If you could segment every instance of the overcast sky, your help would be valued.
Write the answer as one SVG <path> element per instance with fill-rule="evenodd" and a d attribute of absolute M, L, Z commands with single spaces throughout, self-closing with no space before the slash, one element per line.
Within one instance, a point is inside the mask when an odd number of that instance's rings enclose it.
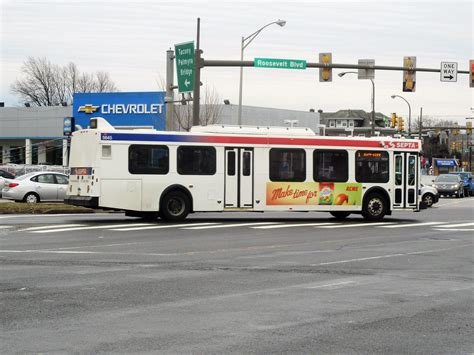
<path fill-rule="evenodd" d="M 45 57 L 57 64 L 76 63 L 82 71 L 107 70 L 121 91 L 151 91 L 159 89 L 157 81 L 166 74 L 165 62 L 166 50 L 176 44 L 196 39 L 196 17 L 201 17 L 201 45 L 204 59 L 240 59 L 240 37 L 248 35 L 267 23 L 280 19 L 288 21 L 285 27 L 270 26 L 245 50 L 245 60 L 257 57 L 302 59 L 317 63 L 319 52 L 333 52 L 333 63 L 357 64 L 358 59 L 374 59 L 377 65 L 402 66 L 403 56 L 417 56 L 417 67 L 439 68 L 441 60 L 459 62 L 459 70 L 468 70 L 468 59 L 474 59 L 474 10 L 473 1 L 340 1 L 255 1 L 251 2 L 223 1 L 151 1 L 1 0 L 1 57 L 0 100 L 10 106 L 22 104 L 10 91 L 10 85 L 19 77 L 22 64 L 28 56 Z M 245 68 L 243 104 L 305 111 L 311 108 L 333 111 L 349 108 L 371 110 L 371 83 L 352 74 L 339 79 L 335 70 L 332 83 L 319 83 L 318 69 L 294 70 Z M 406 116 L 407 106 L 402 100 L 389 98 L 393 94 L 403 95 L 412 105 L 413 115 L 417 115 L 421 106 L 425 115 L 453 115 L 458 118 L 472 115 L 471 109 L 474 105 L 474 89 L 468 87 L 468 75 L 459 74 L 457 83 L 441 83 L 438 73 L 417 73 L 417 93 L 402 93 L 402 72 L 376 71 L 376 110 L 388 114 L 395 112 Z M 222 98 L 238 104 L 239 68 L 204 68 L 201 81 L 215 88 Z"/>

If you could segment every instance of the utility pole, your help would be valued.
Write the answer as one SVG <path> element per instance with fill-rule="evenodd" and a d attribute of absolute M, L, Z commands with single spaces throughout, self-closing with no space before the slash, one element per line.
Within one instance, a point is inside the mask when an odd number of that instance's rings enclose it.
<path fill-rule="evenodd" d="M 200 38 L 200 18 L 197 18 L 197 37 L 196 44 L 194 66 L 195 64 L 194 75 L 195 75 L 194 80 L 193 104 L 193 126 L 197 126 L 200 125 L 200 121 L 199 117 L 200 113 L 200 79 L 201 61 Z"/>
<path fill-rule="evenodd" d="M 166 53 L 166 94 L 165 98 L 166 108 L 166 130 L 169 131 L 173 129 L 173 115 L 174 87 L 173 83 L 174 73 L 174 51 L 170 48 Z"/>
<path fill-rule="evenodd" d="M 419 124 L 419 128 L 418 137 L 420 141 L 422 138 L 422 107 L 420 107 L 420 111 Z"/>

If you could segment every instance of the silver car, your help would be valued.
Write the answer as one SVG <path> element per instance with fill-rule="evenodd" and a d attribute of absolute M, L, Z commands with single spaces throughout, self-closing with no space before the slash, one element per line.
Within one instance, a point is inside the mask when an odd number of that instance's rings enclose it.
<path fill-rule="evenodd" d="M 52 172 L 36 172 L 20 176 L 9 182 L 2 190 L 2 198 L 7 199 L 14 200 L 18 202 L 36 203 L 42 201 L 63 201 L 66 195 L 68 184 L 68 176 L 63 174 Z"/>

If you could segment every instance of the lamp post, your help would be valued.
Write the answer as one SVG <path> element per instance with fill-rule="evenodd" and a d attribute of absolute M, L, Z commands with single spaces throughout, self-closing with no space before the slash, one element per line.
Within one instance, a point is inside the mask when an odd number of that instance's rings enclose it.
<path fill-rule="evenodd" d="M 243 61 L 244 51 L 247 46 L 260 34 L 262 30 L 271 25 L 276 24 L 282 27 L 286 25 L 286 21 L 278 19 L 280 20 L 269 23 L 259 29 L 250 35 L 246 37 L 242 37 L 241 42 L 241 61 Z M 240 68 L 240 76 L 239 95 L 238 118 L 238 125 L 242 125 L 242 101 L 243 79 L 243 65 Z"/>
<path fill-rule="evenodd" d="M 372 112 L 371 117 L 372 115 L 371 130 L 371 136 L 374 136 L 375 134 L 375 84 L 373 80 L 374 79 L 369 78 L 372 84 Z M 343 72 L 338 74 L 339 77 L 342 77 L 347 74 L 359 74 L 356 72 L 349 71 L 347 72 Z"/>
<path fill-rule="evenodd" d="M 397 97 L 402 99 L 403 100 L 407 103 L 409 109 L 408 126 L 408 137 L 412 138 L 411 137 L 411 106 L 409 102 L 403 97 L 399 95 L 391 95 L 391 98 L 394 99 Z M 421 126 L 420 125 L 419 130 L 421 130 Z"/>

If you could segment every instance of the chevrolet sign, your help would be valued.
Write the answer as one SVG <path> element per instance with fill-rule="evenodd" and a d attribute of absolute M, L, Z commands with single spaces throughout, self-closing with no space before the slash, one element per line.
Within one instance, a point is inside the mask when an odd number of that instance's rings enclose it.
<path fill-rule="evenodd" d="M 80 93 L 74 94 L 74 108 L 76 124 L 84 128 L 88 127 L 90 119 L 94 117 L 104 117 L 112 126 L 142 126 L 153 127 L 161 130 L 165 129 L 165 111 L 164 92 L 118 92 L 116 93 Z"/>

